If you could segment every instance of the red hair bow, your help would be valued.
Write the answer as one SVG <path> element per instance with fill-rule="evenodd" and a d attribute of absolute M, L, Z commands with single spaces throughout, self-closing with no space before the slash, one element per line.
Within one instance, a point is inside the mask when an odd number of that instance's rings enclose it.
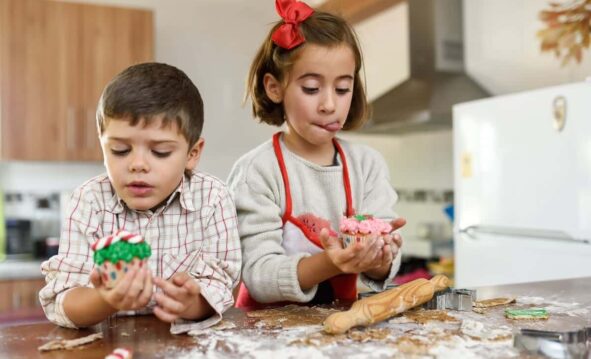
<path fill-rule="evenodd" d="M 276 29 L 271 38 L 274 43 L 278 46 L 285 49 L 291 49 L 299 45 L 305 41 L 304 37 L 299 30 L 299 24 L 312 15 L 314 11 L 311 7 L 304 3 L 296 0 L 276 0 L 276 8 L 277 12 L 283 19 L 284 23 Z"/>

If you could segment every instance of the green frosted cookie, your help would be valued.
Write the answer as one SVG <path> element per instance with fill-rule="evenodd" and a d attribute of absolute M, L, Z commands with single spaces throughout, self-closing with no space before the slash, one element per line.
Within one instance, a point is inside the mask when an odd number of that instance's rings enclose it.
<path fill-rule="evenodd" d="M 548 314 L 546 309 L 542 308 L 530 308 L 526 309 L 505 309 L 505 316 L 510 319 L 521 319 L 538 320 L 542 319 L 543 320 L 548 319 Z"/>

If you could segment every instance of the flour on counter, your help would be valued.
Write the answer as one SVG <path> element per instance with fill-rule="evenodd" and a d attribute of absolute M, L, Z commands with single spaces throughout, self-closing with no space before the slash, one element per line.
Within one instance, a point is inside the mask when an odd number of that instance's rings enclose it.
<path fill-rule="evenodd" d="M 564 302 L 550 300 L 540 297 L 532 297 L 525 296 L 516 298 L 519 304 L 529 304 L 542 307 L 546 309 L 549 314 L 565 314 L 571 316 L 578 316 L 585 315 L 589 313 L 589 308 L 581 308 L 579 303 L 573 302 L 568 303 Z"/>
<path fill-rule="evenodd" d="M 543 323 L 517 322 L 505 319 L 503 307 L 490 308 L 485 315 L 469 311 L 442 311 L 421 309 L 410 311 L 386 321 L 364 328 L 354 328 L 345 334 L 329 335 L 323 332 L 322 322 L 329 313 L 317 308 L 290 308 L 252 312 L 248 319 L 255 321 L 250 328 L 234 328 L 223 326 L 192 332 L 196 345 L 188 352 L 174 352 L 174 357 L 187 358 L 245 358 L 249 359 L 264 358 L 300 358 L 313 359 L 336 358 L 386 358 L 399 357 L 451 359 L 460 358 L 513 358 L 519 356 L 519 351 L 513 347 L 513 333 L 522 326 L 541 329 L 561 327 L 566 320 L 574 327 L 585 321 L 589 311 L 575 303 L 564 303 L 537 297 L 520 297 L 514 305 L 518 307 L 543 306 L 558 314 Z"/>

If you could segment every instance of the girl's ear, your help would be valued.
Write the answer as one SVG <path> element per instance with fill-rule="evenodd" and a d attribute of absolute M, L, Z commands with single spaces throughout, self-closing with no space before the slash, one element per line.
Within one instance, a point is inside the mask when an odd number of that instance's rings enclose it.
<path fill-rule="evenodd" d="M 270 73 L 266 73 L 263 78 L 263 82 L 266 94 L 270 100 L 277 104 L 281 103 L 283 99 L 283 88 L 281 83 Z"/>

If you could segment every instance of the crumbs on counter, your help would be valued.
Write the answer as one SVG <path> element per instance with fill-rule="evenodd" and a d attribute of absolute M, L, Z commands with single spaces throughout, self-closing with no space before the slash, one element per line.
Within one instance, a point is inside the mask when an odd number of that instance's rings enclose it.
<path fill-rule="evenodd" d="M 95 333 L 84 337 L 68 340 L 64 339 L 54 340 L 47 343 L 37 348 L 41 352 L 64 349 L 68 350 L 99 340 L 103 338 L 103 333 Z"/>

